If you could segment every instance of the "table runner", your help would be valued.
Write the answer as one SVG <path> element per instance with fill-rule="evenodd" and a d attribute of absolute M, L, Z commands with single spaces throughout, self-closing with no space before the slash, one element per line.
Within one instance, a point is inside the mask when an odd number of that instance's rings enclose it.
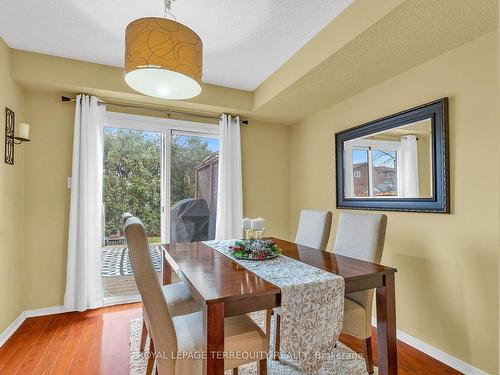
<path fill-rule="evenodd" d="M 236 240 L 205 241 L 204 243 L 227 256 L 250 271 L 281 289 L 281 315 L 282 319 L 281 332 L 281 349 L 288 359 L 294 362 L 308 374 L 316 374 L 334 346 L 341 332 L 343 320 L 344 296 L 344 279 L 340 276 L 324 271 L 291 258 L 281 255 L 274 259 L 263 261 L 245 260 L 237 259 L 230 254 L 229 246 L 233 246 Z"/>

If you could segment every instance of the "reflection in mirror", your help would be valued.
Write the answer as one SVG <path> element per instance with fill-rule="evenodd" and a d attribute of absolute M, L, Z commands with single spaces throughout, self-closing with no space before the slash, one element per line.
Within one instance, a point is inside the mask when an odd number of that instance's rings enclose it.
<path fill-rule="evenodd" d="M 432 120 L 429 118 L 350 140 L 344 142 L 344 197 L 349 198 L 433 198 L 432 163 Z"/>

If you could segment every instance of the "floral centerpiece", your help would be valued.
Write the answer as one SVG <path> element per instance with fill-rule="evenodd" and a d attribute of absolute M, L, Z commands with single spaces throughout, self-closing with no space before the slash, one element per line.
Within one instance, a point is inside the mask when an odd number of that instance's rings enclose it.
<path fill-rule="evenodd" d="M 244 240 L 236 241 L 234 246 L 229 247 L 231 255 L 238 259 L 257 260 L 262 260 L 271 259 L 276 257 L 282 252 L 277 245 L 273 240 L 257 239 L 250 239 Z"/>

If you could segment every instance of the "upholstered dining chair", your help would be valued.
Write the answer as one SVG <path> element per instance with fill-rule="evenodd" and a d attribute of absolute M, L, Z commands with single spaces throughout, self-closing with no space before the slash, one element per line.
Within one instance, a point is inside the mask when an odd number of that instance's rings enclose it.
<path fill-rule="evenodd" d="M 333 250 L 333 253 L 374 263 L 380 263 L 382 256 L 384 246 L 387 222 L 387 217 L 383 214 L 363 214 L 341 213 L 339 219 L 336 238 Z M 344 298 L 344 317 L 342 333 L 357 337 L 363 340 L 364 352 L 368 374 L 373 374 L 373 358 L 371 343 L 371 335 L 372 329 L 371 325 L 372 309 L 374 289 L 350 294 Z"/>
<path fill-rule="evenodd" d="M 195 375 L 203 373 L 203 359 L 193 359 L 197 355 L 188 355 L 196 353 L 201 354 L 204 349 L 205 341 L 203 323 L 203 313 L 200 311 L 185 315 L 172 316 L 149 255 L 149 247 L 142 222 L 137 217 L 129 217 L 125 223 L 124 230 L 127 239 L 134 276 L 149 320 L 149 331 L 155 348 L 157 369 L 159 375 Z M 259 375 L 267 375 L 267 366 L 268 338 L 256 323 L 246 315 L 225 318 L 225 350 L 228 355 L 224 362 L 225 369 L 233 369 L 233 374 L 237 374 L 238 366 L 258 360 Z M 174 353 L 186 353 L 176 358 Z M 249 355 L 237 355 L 242 352 Z"/>
<path fill-rule="evenodd" d="M 307 209 L 302 209 L 300 215 L 298 228 L 296 234 L 295 243 L 301 245 L 320 250 L 325 250 L 329 239 L 332 221 L 332 213 L 329 211 L 319 211 Z M 274 351 L 273 359 L 277 360 L 279 356 L 280 340 L 281 308 L 277 308 L 273 310 L 267 310 L 266 315 L 266 333 L 270 335 L 271 323 L 271 318 L 273 314 L 275 314 Z"/>
<path fill-rule="evenodd" d="M 185 314 L 189 314 L 200 310 L 199 306 L 195 302 L 187 286 L 182 282 L 160 286 L 169 309 L 172 316 L 176 316 Z M 142 310 L 142 314 L 143 318 L 140 345 L 140 351 L 143 352 L 148 341 L 149 323 L 149 319 L 143 303 Z M 148 356 L 147 369 L 147 373 L 150 374 L 154 366 L 154 360 L 153 356 Z M 124 225 L 129 218 L 133 217 L 133 215 L 129 213 L 124 213 L 121 218 Z M 149 336 L 150 350 L 154 352 L 154 345 Z"/>
<path fill-rule="evenodd" d="M 316 249 L 323 250 L 325 249 L 329 238 L 332 221 L 332 213 L 329 211 L 319 211 L 306 209 L 302 209 L 300 216 L 299 223 L 295 239 L 295 243 Z"/>

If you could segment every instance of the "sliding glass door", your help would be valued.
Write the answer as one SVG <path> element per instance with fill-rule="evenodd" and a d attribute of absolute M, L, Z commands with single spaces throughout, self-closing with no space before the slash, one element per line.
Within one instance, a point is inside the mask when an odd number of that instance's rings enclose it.
<path fill-rule="evenodd" d="M 105 240 L 112 244 L 122 238 L 122 232 L 123 225 L 120 215 L 134 207 L 134 214 L 141 218 L 145 226 L 148 237 L 150 243 L 159 243 L 161 233 L 160 206 L 162 171 L 162 134 L 158 132 L 106 127 L 104 133 L 104 174 L 103 179 L 105 218 Z"/>
<path fill-rule="evenodd" d="M 163 134 L 156 131 L 121 128 L 108 126 L 104 131 L 103 205 L 104 209 L 103 237 L 103 244 L 101 258 L 101 273 L 103 289 L 103 296 L 106 304 L 137 299 L 138 292 L 135 283 L 123 230 L 121 215 L 125 212 L 131 212 L 143 221 L 148 240 L 152 244 L 151 251 L 153 262 L 157 271 L 161 271 L 160 253 L 158 245 L 161 239 L 161 207 L 163 154 L 162 150 Z"/>
<path fill-rule="evenodd" d="M 170 194 L 169 231 L 171 243 L 200 241 L 214 239 L 217 201 L 218 151 L 218 138 L 208 134 L 200 134 L 178 131 L 172 131 L 170 139 Z"/>
<path fill-rule="evenodd" d="M 114 113 L 108 113 L 104 134 L 103 221 L 103 240 L 101 272 L 105 305 L 139 299 L 131 267 L 125 239 L 122 231 L 121 214 L 127 211 L 143 220 L 150 245 L 150 252 L 153 264 L 160 278 L 161 272 L 161 243 L 191 242 L 213 239 L 215 234 L 218 160 L 218 127 L 213 125 Z"/>

